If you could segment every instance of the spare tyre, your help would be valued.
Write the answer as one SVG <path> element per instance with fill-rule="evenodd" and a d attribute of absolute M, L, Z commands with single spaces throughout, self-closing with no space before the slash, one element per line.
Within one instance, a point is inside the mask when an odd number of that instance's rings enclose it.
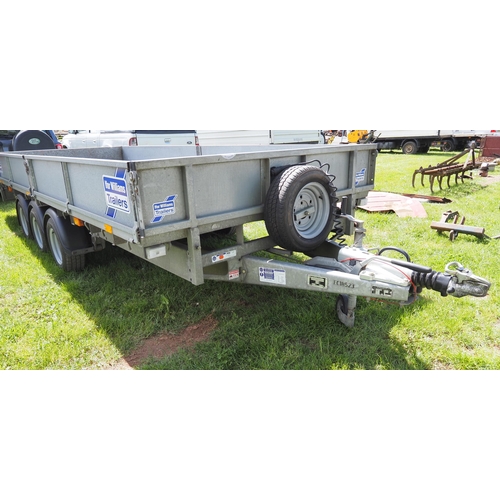
<path fill-rule="evenodd" d="M 12 149 L 15 151 L 39 150 L 46 149 L 54 149 L 55 147 L 53 140 L 46 133 L 41 130 L 22 130 L 12 139 Z"/>
<path fill-rule="evenodd" d="M 265 222 L 268 233 L 277 245 L 289 250 L 303 252 L 315 249 L 326 240 L 333 227 L 336 211 L 336 190 L 326 172 L 316 166 L 306 165 L 297 165 L 284 170 L 272 183 L 266 197 L 265 210 Z"/>

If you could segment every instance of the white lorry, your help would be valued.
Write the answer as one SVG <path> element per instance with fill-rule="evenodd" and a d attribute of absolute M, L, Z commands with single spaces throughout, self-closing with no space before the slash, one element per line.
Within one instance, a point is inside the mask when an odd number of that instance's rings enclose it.
<path fill-rule="evenodd" d="M 427 153 L 432 145 L 439 147 L 444 151 L 451 151 L 464 150 L 474 142 L 478 145 L 482 137 L 496 131 L 476 130 L 371 130 L 358 142 L 363 143 L 376 143 L 379 150 L 395 150 L 400 149 L 406 154 Z"/>
<path fill-rule="evenodd" d="M 71 149 L 78 148 L 110 147 L 129 146 L 161 146 L 170 145 L 181 146 L 186 145 L 190 146 L 198 145 L 198 138 L 195 130 L 69 130 L 67 135 L 63 136 L 62 143 L 63 147 Z"/>
<path fill-rule="evenodd" d="M 475 143 L 476 147 L 479 147 L 482 138 L 492 135 L 497 135 L 498 131 L 496 130 L 452 130 L 452 139 L 441 146 L 442 151 L 461 151 L 469 147 L 471 147 L 473 142 Z"/>
<path fill-rule="evenodd" d="M 246 145 L 257 145 L 261 146 L 265 145 L 282 144 L 325 144 L 325 139 L 322 130 L 198 130 L 197 133 L 199 138 L 200 146 L 222 146 L 233 145 L 237 146 Z"/>

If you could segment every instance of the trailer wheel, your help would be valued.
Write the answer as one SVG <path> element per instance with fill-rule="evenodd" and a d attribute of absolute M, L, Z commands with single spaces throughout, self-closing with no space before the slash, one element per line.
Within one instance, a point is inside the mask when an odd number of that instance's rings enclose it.
<path fill-rule="evenodd" d="M 402 147 L 402 150 L 404 154 L 415 154 L 418 152 L 419 146 L 416 141 L 414 141 L 410 140 L 410 141 L 405 142 Z"/>
<path fill-rule="evenodd" d="M 25 237 L 29 239 L 33 237 L 30 226 L 29 221 L 29 208 L 28 203 L 23 196 L 19 195 L 16 198 L 16 211 L 18 222 L 22 230 Z"/>
<path fill-rule="evenodd" d="M 64 248 L 61 243 L 61 238 L 58 232 L 57 226 L 53 221 L 52 217 L 49 217 L 46 226 L 46 235 L 49 249 L 57 265 L 65 271 L 82 271 L 85 266 L 85 254 L 73 255 L 69 254 Z"/>
<path fill-rule="evenodd" d="M 46 236 L 44 229 L 43 217 L 38 206 L 34 202 L 30 203 L 29 218 L 29 222 L 31 231 L 34 239 L 37 245 L 42 252 L 48 252 L 48 244 Z"/>
<path fill-rule="evenodd" d="M 265 223 L 269 234 L 277 245 L 289 250 L 302 252 L 315 249 L 326 240 L 333 226 L 335 211 L 336 190 L 327 174 L 319 168 L 310 165 L 292 167 L 284 171 L 273 181 L 266 197 L 265 210 Z"/>
<path fill-rule="evenodd" d="M 345 295 L 341 294 L 337 296 L 336 308 L 338 315 L 343 314 L 343 315 L 347 315 L 348 311 L 348 297 Z"/>

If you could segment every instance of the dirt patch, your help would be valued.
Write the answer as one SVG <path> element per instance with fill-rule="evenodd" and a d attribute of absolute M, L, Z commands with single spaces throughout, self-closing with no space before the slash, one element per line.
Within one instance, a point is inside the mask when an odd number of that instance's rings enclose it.
<path fill-rule="evenodd" d="M 478 177 L 480 184 L 485 185 L 489 185 L 494 184 L 498 182 L 500 182 L 500 174 L 498 173 L 489 173 L 487 177 Z"/>
<path fill-rule="evenodd" d="M 133 369 L 149 358 L 153 358 L 160 359 L 173 354 L 182 348 L 188 349 L 199 343 L 208 339 L 211 333 L 218 325 L 217 320 L 210 315 L 198 323 L 188 327 L 176 335 L 168 332 L 159 334 L 144 341 L 130 354 L 120 359 L 119 361 L 108 368 L 114 370 L 128 370 Z"/>
<path fill-rule="evenodd" d="M 432 368 L 434 370 L 452 370 L 456 369 L 450 364 L 438 360 L 433 363 Z"/>

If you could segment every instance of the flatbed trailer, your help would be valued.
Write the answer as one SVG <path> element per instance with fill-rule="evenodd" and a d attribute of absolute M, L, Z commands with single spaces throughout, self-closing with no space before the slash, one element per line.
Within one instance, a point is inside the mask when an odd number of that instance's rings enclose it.
<path fill-rule="evenodd" d="M 103 249 L 107 242 L 197 285 L 213 280 L 298 289 L 337 294 L 337 315 L 344 325 L 353 326 L 357 296 L 410 304 L 424 288 L 436 290 L 444 296 L 487 295 L 490 284 L 456 263 L 450 263 L 443 274 L 410 262 L 409 258 L 393 259 L 363 249 L 364 226 L 355 216 L 355 208 L 374 186 L 377 146 L 372 144 L 346 146 L 312 146 L 220 147 L 128 147 L 35 151 L 0 153 L 0 188 L 14 192 L 18 220 L 26 237 L 34 239 L 41 251 L 51 252 L 57 264 L 68 272 L 84 269 L 86 254 Z M 245 237 L 245 224 L 264 220 L 269 235 L 250 240 Z M 222 239 L 220 245 L 205 245 L 205 235 L 232 234 L 233 240 Z M 290 261 L 294 251 L 309 258 L 303 262 Z M 354 234 L 354 245 L 346 246 L 344 237 Z M 262 250 L 278 257 L 257 256 Z"/>

